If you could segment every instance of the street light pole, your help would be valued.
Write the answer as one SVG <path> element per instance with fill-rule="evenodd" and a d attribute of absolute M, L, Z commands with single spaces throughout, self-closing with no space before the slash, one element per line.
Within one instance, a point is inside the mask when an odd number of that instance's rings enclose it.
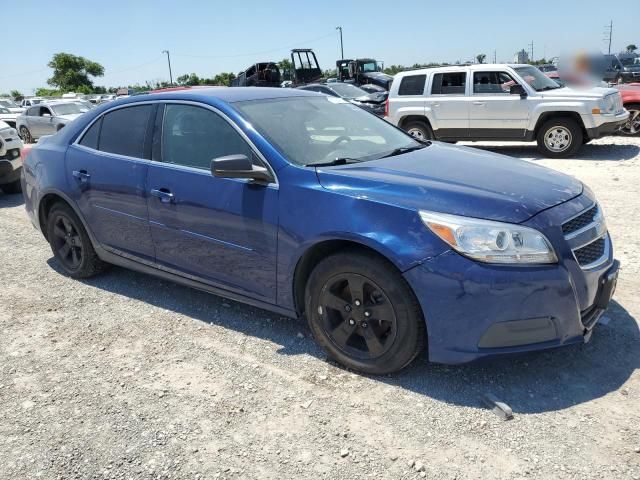
<path fill-rule="evenodd" d="M 344 59 L 343 42 L 342 28 L 343 27 L 340 26 L 336 27 L 336 30 L 339 30 L 340 34 L 340 41 L 341 55 L 341 59 Z"/>
<path fill-rule="evenodd" d="M 170 55 L 168 50 L 163 50 L 162 53 L 166 53 L 168 62 L 168 65 L 170 77 L 170 83 L 172 86 L 173 82 L 172 77 L 172 73 L 170 59 Z"/>

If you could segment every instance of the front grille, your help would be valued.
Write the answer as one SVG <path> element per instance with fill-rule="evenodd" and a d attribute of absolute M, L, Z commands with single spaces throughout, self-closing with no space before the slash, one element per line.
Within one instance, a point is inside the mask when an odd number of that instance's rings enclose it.
<path fill-rule="evenodd" d="M 604 255 L 605 249 L 605 237 L 602 237 L 578 249 L 574 250 L 574 254 L 580 266 L 585 266 L 593 263 L 600 259 Z"/>
<path fill-rule="evenodd" d="M 598 206 L 594 205 L 592 208 L 563 224 L 562 227 L 563 234 L 567 235 L 579 230 L 594 222 L 595 217 L 598 213 Z"/>

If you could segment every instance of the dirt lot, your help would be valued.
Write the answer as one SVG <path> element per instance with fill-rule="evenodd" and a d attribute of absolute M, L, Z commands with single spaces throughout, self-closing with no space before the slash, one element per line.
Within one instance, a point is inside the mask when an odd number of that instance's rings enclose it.
<path fill-rule="evenodd" d="M 0 196 L 0 479 L 181 478 L 346 478 L 513 479 L 517 478 L 640 479 L 640 351 L 638 321 L 640 314 L 640 140 L 606 138 L 585 146 L 576 160 L 540 160 L 532 145 L 482 147 L 537 162 L 573 175 L 589 184 L 601 200 L 623 270 L 613 305 L 589 344 L 516 358 L 455 367 L 430 365 L 423 356 L 402 374 L 374 379 L 350 373 L 327 361 L 311 339 L 306 324 L 115 267 L 101 277 L 80 283 L 61 274 L 44 239 L 29 225 L 20 196 Z M 507 423 L 482 406 L 479 396 L 490 391 L 512 406 L 515 418 Z"/>

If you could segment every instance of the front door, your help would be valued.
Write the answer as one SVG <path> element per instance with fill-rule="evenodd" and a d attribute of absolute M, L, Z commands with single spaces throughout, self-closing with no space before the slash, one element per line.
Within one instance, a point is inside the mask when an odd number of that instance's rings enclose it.
<path fill-rule="evenodd" d="M 525 138 L 529 117 L 528 99 L 509 93 L 511 86 L 518 82 L 508 73 L 501 71 L 473 72 L 473 87 L 470 104 L 470 136 L 474 138 L 499 138 L 520 139 Z"/>
<path fill-rule="evenodd" d="M 68 182 L 72 189 L 74 198 L 95 237 L 102 246 L 113 253 L 152 263 L 155 256 L 148 223 L 146 192 L 146 180 L 150 154 L 150 129 L 155 106 L 147 104 L 118 109 L 107 113 L 96 121 L 86 132 L 77 144 L 71 145 L 67 151 L 66 162 Z"/>
<path fill-rule="evenodd" d="M 241 179 L 216 178 L 211 173 L 211 159 L 227 155 L 244 154 L 260 163 L 258 156 L 244 138 L 226 118 L 207 107 L 188 104 L 167 104 L 157 117 L 154 161 L 149 168 L 147 186 L 149 193 L 148 206 L 150 225 L 159 266 L 181 275 L 206 282 L 212 285 L 275 304 L 276 292 L 276 256 L 278 221 L 278 187 L 274 184 L 257 184 Z"/>

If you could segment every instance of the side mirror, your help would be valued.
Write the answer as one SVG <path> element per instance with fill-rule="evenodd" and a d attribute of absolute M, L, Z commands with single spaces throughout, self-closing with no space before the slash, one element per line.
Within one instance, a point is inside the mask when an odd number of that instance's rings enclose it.
<path fill-rule="evenodd" d="M 211 172 L 213 176 L 221 178 L 241 178 L 250 179 L 257 182 L 270 183 L 273 179 L 268 169 L 263 167 L 254 165 L 250 159 L 245 154 L 239 154 L 220 157 L 213 159 L 211 163 Z"/>
<path fill-rule="evenodd" d="M 510 86 L 510 88 L 509 93 L 513 95 L 520 95 L 521 98 L 525 98 L 527 97 L 527 93 L 524 88 L 521 84 L 515 84 Z"/>

